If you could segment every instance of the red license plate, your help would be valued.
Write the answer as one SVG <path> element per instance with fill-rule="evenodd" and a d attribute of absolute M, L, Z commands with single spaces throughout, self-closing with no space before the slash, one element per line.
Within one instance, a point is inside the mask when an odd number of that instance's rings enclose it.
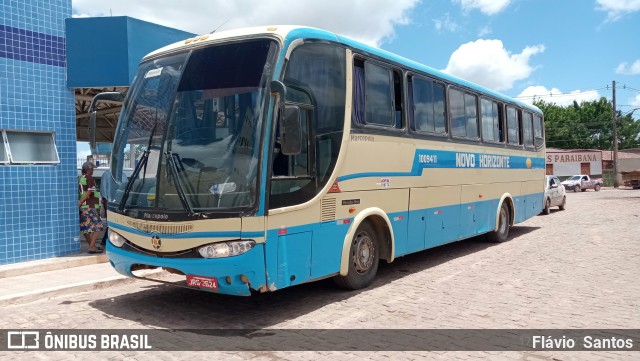
<path fill-rule="evenodd" d="M 191 275 L 186 275 L 186 281 L 188 286 L 198 288 L 202 288 L 214 290 L 218 290 L 218 282 L 216 278 L 199 276 Z"/>

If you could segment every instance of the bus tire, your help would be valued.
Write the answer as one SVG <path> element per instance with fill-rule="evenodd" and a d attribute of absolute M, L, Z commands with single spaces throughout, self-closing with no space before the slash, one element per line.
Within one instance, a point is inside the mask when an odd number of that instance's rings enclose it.
<path fill-rule="evenodd" d="M 500 209 L 499 217 L 498 226 L 497 230 L 492 232 L 488 233 L 486 237 L 489 242 L 497 243 L 501 243 L 507 240 L 509 232 L 510 224 L 510 214 L 509 209 L 506 203 L 507 202 L 503 202 Z"/>
<path fill-rule="evenodd" d="M 364 221 L 358 227 L 350 244 L 348 272 L 346 276 L 336 275 L 333 279 L 337 286 L 346 289 L 356 290 L 368 287 L 373 281 L 376 275 L 379 263 L 379 257 L 380 251 L 378 237 L 370 223 Z"/>

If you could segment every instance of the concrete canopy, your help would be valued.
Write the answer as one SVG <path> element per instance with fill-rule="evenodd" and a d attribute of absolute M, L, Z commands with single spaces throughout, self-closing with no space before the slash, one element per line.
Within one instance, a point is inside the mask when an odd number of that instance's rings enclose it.
<path fill-rule="evenodd" d="M 88 141 L 87 127 L 89 117 L 87 113 L 91 101 L 96 94 L 105 91 L 115 91 L 126 92 L 134 77 L 139 63 L 143 56 L 163 46 L 192 37 L 194 34 L 128 17 L 66 18 L 67 64 L 67 86 L 75 89 L 76 121 L 77 141 Z M 101 142 L 112 142 L 121 106 L 118 102 L 100 102 L 97 109 L 96 141 Z"/>

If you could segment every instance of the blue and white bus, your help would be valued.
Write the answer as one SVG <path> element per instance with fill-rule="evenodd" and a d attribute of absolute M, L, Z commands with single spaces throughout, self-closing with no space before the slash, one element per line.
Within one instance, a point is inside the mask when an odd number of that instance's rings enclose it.
<path fill-rule="evenodd" d="M 123 105 L 112 155 L 108 258 L 118 272 L 133 277 L 140 269 L 163 268 L 181 276 L 179 285 L 233 295 L 249 295 L 331 277 L 341 286 L 352 290 L 366 287 L 373 281 L 380 261 L 391 262 L 398 257 L 481 234 L 498 243 L 507 239 L 510 227 L 542 212 L 545 166 L 543 118 L 540 109 L 401 57 L 327 31 L 305 27 L 275 26 L 236 30 L 195 37 L 155 51 L 143 59 Z M 128 182 L 122 172 L 135 157 L 136 167 Z"/>

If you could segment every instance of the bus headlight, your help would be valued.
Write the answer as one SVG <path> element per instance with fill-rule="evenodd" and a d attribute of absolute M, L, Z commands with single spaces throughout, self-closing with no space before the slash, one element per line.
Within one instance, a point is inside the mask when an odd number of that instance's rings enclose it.
<path fill-rule="evenodd" d="M 109 240 L 114 246 L 118 247 L 122 247 L 125 242 L 125 238 L 113 231 L 109 228 L 108 233 L 109 231 Z"/>
<path fill-rule="evenodd" d="M 243 240 L 241 241 L 234 241 L 226 242 L 214 243 L 200 247 L 198 250 L 202 257 L 207 258 L 219 258 L 235 256 L 243 254 L 249 251 L 255 246 L 256 242 L 252 240 Z"/>

